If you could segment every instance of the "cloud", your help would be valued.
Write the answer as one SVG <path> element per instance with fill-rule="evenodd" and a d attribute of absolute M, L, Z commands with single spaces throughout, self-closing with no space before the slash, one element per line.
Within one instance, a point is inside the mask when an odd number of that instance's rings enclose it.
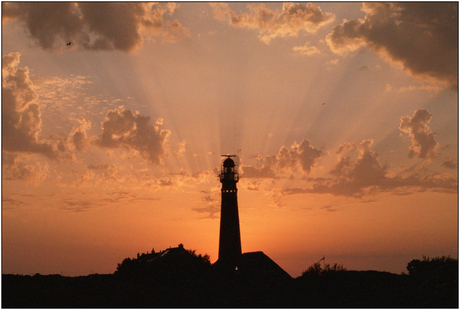
<path fill-rule="evenodd" d="M 263 3 L 246 5 L 250 9 L 250 14 L 244 13 L 238 15 L 230 9 L 227 3 L 209 3 L 213 8 L 214 18 L 224 21 L 237 28 L 246 28 L 259 30 L 259 36 L 260 40 L 267 44 L 276 37 L 297 36 L 301 29 L 310 33 L 315 33 L 317 29 L 335 19 L 335 15 L 331 13 L 323 13 L 319 7 L 311 3 L 305 5 L 287 2 L 284 2 L 281 13 L 275 12 L 268 8 Z"/>
<path fill-rule="evenodd" d="M 14 210 L 16 207 L 21 206 L 25 204 L 24 202 L 12 196 L 7 196 L 3 195 L 2 198 L 2 211 L 4 212 L 3 215 L 5 215 L 5 211 L 8 210 Z"/>
<path fill-rule="evenodd" d="M 435 141 L 434 136 L 427 124 L 429 123 L 433 115 L 427 111 L 428 110 L 420 109 L 415 111 L 412 118 L 408 116 L 401 117 L 401 120 L 399 129 L 403 132 L 408 134 L 411 138 L 412 144 L 409 153 L 409 157 L 414 157 L 417 153 L 419 158 L 423 158 L 434 157 L 436 154 L 436 149 L 438 148 L 439 144 Z"/>
<path fill-rule="evenodd" d="M 86 211 L 95 207 L 99 207 L 100 205 L 99 203 L 95 203 L 94 200 L 90 201 L 86 200 L 63 200 L 63 204 L 61 204 L 60 209 L 70 211 L 77 212 L 77 213 Z"/>
<path fill-rule="evenodd" d="M 243 172 L 242 177 L 249 178 L 275 178 L 278 173 L 284 171 L 292 172 L 299 169 L 309 174 L 316 165 L 319 158 L 323 155 L 322 151 L 313 147 L 310 141 L 305 139 L 301 141 L 301 143 L 294 142 L 290 149 L 284 146 L 283 145 L 277 155 L 269 155 L 264 157 L 260 156 L 256 158 L 260 163 L 258 168 L 248 165 L 242 165 Z"/>
<path fill-rule="evenodd" d="M 39 3 L 9 3 L 2 3 L 3 15 L 7 20 L 12 20 L 17 19 L 22 22 L 32 38 L 34 38 L 41 47 L 45 49 L 52 49 L 56 47 L 59 42 L 56 42 L 58 38 L 66 43 L 72 39 L 76 39 L 83 27 L 83 23 L 81 17 L 78 13 L 78 8 L 76 4 L 69 2 L 59 2 L 55 3 L 51 2 Z"/>
<path fill-rule="evenodd" d="M 96 187 L 97 184 L 100 183 L 100 180 L 98 180 L 95 173 L 91 171 L 87 171 L 77 179 L 74 181 L 73 181 L 71 185 L 78 188 L 81 187 Z"/>
<path fill-rule="evenodd" d="M 178 5 L 169 3 L 117 2 L 38 2 L 33 3 L 19 2 L 2 3 L 4 21 L 17 20 L 21 21 L 31 38 L 35 40 L 40 47 L 46 50 L 54 50 L 61 51 L 65 43 L 70 42 L 82 49 L 91 50 L 119 50 L 125 52 L 131 52 L 140 47 L 144 37 L 161 36 L 163 41 L 172 42 L 180 41 L 190 36 L 190 32 L 178 21 L 165 21 L 164 16 L 173 14 Z"/>
<path fill-rule="evenodd" d="M 402 86 L 398 88 L 394 88 L 389 84 L 387 84 L 385 91 L 388 92 L 392 92 L 401 93 L 419 90 L 423 90 L 436 93 L 443 88 L 438 86 L 440 85 L 432 84 L 427 84 L 422 84 L 416 85 Z"/>
<path fill-rule="evenodd" d="M 452 159 L 448 160 L 447 160 L 442 163 L 442 166 L 446 167 L 450 169 L 456 169 L 457 167 L 457 162 Z"/>
<path fill-rule="evenodd" d="M 41 138 L 42 130 L 42 120 L 36 88 L 30 79 L 29 69 L 19 67 L 20 59 L 20 53 L 11 53 L 3 56 L 2 73 L 2 116 L 3 126 L 2 135 L 3 151 L 11 152 L 43 155 L 52 159 L 65 158 L 74 160 L 76 152 L 86 152 L 93 145 L 105 148 L 126 148 L 140 153 L 143 158 L 154 164 L 160 164 L 163 156 L 169 154 L 168 141 L 169 131 L 160 128 L 163 122 L 161 118 L 157 119 L 154 124 L 150 124 L 150 117 L 134 113 L 121 107 L 107 112 L 105 119 L 102 123 L 102 135 L 88 136 L 88 132 L 91 128 L 91 122 L 82 117 L 78 117 L 79 126 L 73 126 L 68 135 L 62 135 L 51 133 L 46 141 Z M 58 81 L 58 88 L 73 81 L 77 86 L 88 83 L 83 76 L 67 81 Z M 171 155 L 178 156 L 184 155 L 186 142 L 182 141 L 179 145 L 179 149 Z M 55 80 L 46 80 L 53 85 Z M 51 104 L 47 109 L 52 110 Z M 54 101 L 48 98 L 49 103 Z M 40 80 L 46 85 L 46 81 Z M 49 141 L 54 141 L 52 145 Z"/>
<path fill-rule="evenodd" d="M 191 36 L 189 29 L 185 28 L 177 19 L 172 22 L 168 21 L 167 20 L 165 24 L 168 31 L 163 31 L 162 34 L 162 41 L 172 43 L 182 41 Z"/>
<path fill-rule="evenodd" d="M 96 144 L 101 147 L 108 148 L 128 147 L 137 151 L 141 154 L 143 158 L 156 165 L 160 164 L 162 156 L 166 153 L 167 146 L 167 142 L 170 131 L 161 129 L 160 128 L 164 121 L 160 118 L 156 120 L 155 125 L 150 125 L 150 116 L 141 116 L 140 113 L 135 114 L 123 107 L 120 107 L 113 110 L 109 110 L 101 127 L 103 131 L 101 135 L 96 138 Z"/>
<path fill-rule="evenodd" d="M 324 210 L 330 212 L 335 212 L 338 210 L 336 209 L 332 206 L 330 205 L 326 205 L 328 206 L 324 206 L 319 208 L 320 210 Z"/>
<path fill-rule="evenodd" d="M 76 151 L 85 151 L 87 148 L 89 144 L 89 139 L 86 132 L 91 128 L 91 122 L 87 121 L 83 118 L 79 117 L 77 122 L 81 123 L 79 127 L 73 127 L 69 135 L 72 143 Z"/>
<path fill-rule="evenodd" d="M 110 165 L 104 162 L 101 163 L 97 165 L 95 165 L 91 164 L 86 167 L 87 169 L 96 170 L 105 170 L 109 168 L 110 166 Z"/>
<path fill-rule="evenodd" d="M 29 71 L 28 67 L 18 67 L 20 60 L 20 53 L 14 52 L 2 57 L 3 62 L 2 67 L 2 146 L 4 151 L 41 154 L 52 159 L 57 159 L 57 152 L 51 144 L 40 141 L 39 137 L 41 130 L 41 115 L 39 105 L 35 102 L 38 97 L 29 76 Z"/>
<path fill-rule="evenodd" d="M 297 46 L 293 48 L 294 51 L 299 52 L 302 54 L 309 56 L 316 54 L 319 54 L 320 52 L 318 48 L 314 46 L 310 46 L 310 42 L 307 41 L 304 46 Z"/>
<path fill-rule="evenodd" d="M 158 183 L 159 186 L 164 187 L 171 186 L 175 185 L 175 183 L 173 179 L 172 178 L 168 178 L 162 177 L 164 178 L 160 178 L 157 183 Z"/>
<path fill-rule="evenodd" d="M 386 176 L 387 172 L 387 167 L 381 164 L 378 158 L 378 154 L 371 149 L 374 140 L 364 140 L 357 146 L 351 145 L 347 143 L 340 146 L 337 152 L 339 155 L 339 161 L 336 165 L 329 173 L 336 177 L 336 178 L 332 186 L 335 191 L 344 195 L 360 195 L 363 188 L 374 186 L 384 186 L 388 180 Z M 350 157 L 341 155 L 347 150 L 357 150 L 359 153 L 358 158 L 353 162 Z M 317 189 L 324 188 L 324 185 L 317 185 Z"/>
<path fill-rule="evenodd" d="M 206 207 L 193 208 L 192 210 L 197 212 L 200 213 L 208 213 L 208 215 L 202 218 L 205 219 L 218 219 L 219 217 L 220 211 L 220 207 L 216 205 L 210 205 Z"/>
<path fill-rule="evenodd" d="M 48 175 L 49 168 L 47 164 L 43 164 L 37 163 L 34 165 L 29 164 L 25 164 L 20 158 L 18 154 L 3 152 L 2 157 L 2 166 L 3 174 L 2 178 L 5 180 L 19 180 L 32 181 L 38 183 L 46 179 Z"/>
<path fill-rule="evenodd" d="M 120 174 L 122 167 L 111 164 L 101 163 L 99 165 L 95 165 L 91 164 L 86 167 L 87 171 L 83 170 L 73 171 L 73 174 L 78 177 L 72 182 L 72 186 L 84 188 L 87 187 L 96 187 L 103 183 L 106 188 L 111 185 L 115 185 L 120 184 L 124 182 L 129 182 L 129 176 Z"/>
<path fill-rule="evenodd" d="M 301 169 L 307 173 L 310 173 L 312 168 L 317 164 L 317 159 L 321 157 L 322 152 L 312 146 L 310 140 L 303 140 L 300 144 L 294 143 L 291 147 L 291 149 L 284 147 L 281 148 L 278 155 L 276 157 L 276 162 L 278 167 L 282 170 L 294 170 L 300 165 Z"/>
<path fill-rule="evenodd" d="M 259 191 L 260 189 L 260 181 L 259 183 L 256 179 L 256 181 L 250 181 L 246 182 L 247 186 L 246 184 L 246 189 L 248 190 L 255 191 Z"/>
<path fill-rule="evenodd" d="M 95 94 L 90 76 L 84 76 L 71 74 L 69 77 L 64 78 L 53 76 L 33 76 L 34 89 L 39 97 L 41 107 L 51 111 L 48 112 L 64 112 L 65 107 L 68 105 L 78 105 L 80 112 L 83 110 L 88 114 L 87 112 L 98 113 L 94 111 L 95 107 L 94 102 L 104 100 L 110 99 L 106 97 L 102 99 L 103 95 L 99 93 Z"/>
<path fill-rule="evenodd" d="M 149 202 L 153 201 L 160 200 L 160 198 L 148 197 L 141 195 L 134 194 L 134 193 L 121 190 L 116 190 L 112 192 L 107 192 L 104 194 L 99 193 L 95 197 L 95 193 L 87 192 L 84 200 L 80 199 L 64 198 L 58 207 L 62 210 L 77 212 L 81 212 L 88 211 L 95 208 L 104 207 L 110 204 L 119 205 L 125 205 L 129 202 L 142 202 L 146 201 Z"/>
<path fill-rule="evenodd" d="M 272 168 L 263 164 L 262 165 L 261 167 L 255 167 L 247 165 L 242 165 L 242 174 L 241 176 L 245 178 L 274 178 L 276 177 L 276 173 L 272 169 Z"/>
<path fill-rule="evenodd" d="M 326 37 L 326 41 L 333 52 L 342 53 L 355 50 L 361 46 L 366 45 L 382 57 L 400 65 L 410 74 L 416 77 L 446 83 L 453 88 L 457 88 L 458 64 L 458 3 L 420 2 L 387 3 L 365 2 L 362 9 L 366 14 L 364 19 L 345 21 L 334 28 L 332 32 Z"/>
<path fill-rule="evenodd" d="M 220 193 L 220 187 L 215 187 L 209 190 L 203 190 L 199 192 L 203 195 L 201 199 L 207 206 L 200 207 L 195 207 L 191 209 L 194 211 L 200 213 L 207 213 L 207 215 L 200 219 L 218 219 L 221 209 L 220 204 L 221 200 Z"/>
<path fill-rule="evenodd" d="M 364 196 L 377 192 L 388 192 L 400 195 L 402 191 L 407 194 L 414 190 L 421 191 L 427 190 L 438 191 L 448 193 L 457 193 L 457 179 L 449 174 L 442 174 L 428 171 L 424 168 L 417 170 L 413 170 L 402 172 L 393 176 L 390 176 L 387 165 L 380 163 L 378 154 L 371 149 L 373 142 L 372 140 L 364 140 L 358 145 L 346 143 L 340 146 L 337 152 L 339 160 L 335 167 L 329 173 L 335 177 L 333 179 L 323 178 L 313 179 L 314 184 L 309 188 L 286 188 L 281 191 L 282 195 L 305 194 L 331 194 L 335 196 L 344 196 L 360 198 Z M 358 151 L 358 157 L 354 161 L 349 155 Z"/>
<path fill-rule="evenodd" d="M 202 201 L 210 202 L 214 202 L 216 200 L 212 197 L 211 196 L 210 194 L 202 198 Z"/>
<path fill-rule="evenodd" d="M 334 59 L 329 61 L 326 63 L 329 65 L 335 65 L 340 61 L 338 59 Z"/>

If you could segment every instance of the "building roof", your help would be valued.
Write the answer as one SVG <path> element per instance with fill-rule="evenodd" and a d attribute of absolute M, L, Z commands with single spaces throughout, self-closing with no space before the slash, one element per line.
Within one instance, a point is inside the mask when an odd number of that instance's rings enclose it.
<path fill-rule="evenodd" d="M 277 264 L 265 254 L 261 250 L 256 252 L 243 253 L 237 263 L 238 272 L 244 273 L 250 276 L 258 277 L 263 278 L 267 278 L 281 280 L 289 280 L 293 278 Z"/>
<path fill-rule="evenodd" d="M 249 252 L 241 254 L 238 259 L 233 262 L 218 261 L 213 264 L 213 269 L 218 273 L 226 277 L 235 277 L 247 279 L 249 281 L 255 283 L 263 283 L 267 284 L 276 282 L 279 283 L 292 280 L 292 277 L 271 259 L 261 251 Z"/>

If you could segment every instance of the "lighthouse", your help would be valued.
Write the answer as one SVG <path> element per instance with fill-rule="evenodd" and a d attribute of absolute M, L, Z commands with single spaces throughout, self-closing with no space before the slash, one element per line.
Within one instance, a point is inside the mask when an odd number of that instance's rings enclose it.
<path fill-rule="evenodd" d="M 225 278 L 225 284 L 232 283 L 239 286 L 239 283 L 251 283 L 256 286 L 267 285 L 273 287 L 282 283 L 292 280 L 291 276 L 261 251 L 242 253 L 239 221 L 239 217 L 236 185 L 239 180 L 238 168 L 233 159 L 238 155 L 221 155 L 225 158 L 222 163 L 221 172 L 219 176 L 222 184 L 221 195 L 222 199 L 221 204 L 221 211 L 218 260 L 212 265 L 215 273 L 220 281 Z"/>
<path fill-rule="evenodd" d="M 239 179 L 238 170 L 233 159 L 237 155 L 221 155 L 226 158 L 222 163 L 220 178 L 220 182 L 222 183 L 221 196 L 222 197 L 221 204 L 220 232 L 219 239 L 219 249 L 218 260 L 222 263 L 234 263 L 242 254 L 240 233 L 238 207 L 237 196 L 237 189 L 236 184 Z"/>

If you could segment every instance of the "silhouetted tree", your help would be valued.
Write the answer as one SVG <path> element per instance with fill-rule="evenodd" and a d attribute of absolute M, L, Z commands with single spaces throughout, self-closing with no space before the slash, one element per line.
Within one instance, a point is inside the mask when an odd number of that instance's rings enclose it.
<path fill-rule="evenodd" d="M 164 282 L 171 282 L 171 280 L 185 281 L 185 279 L 190 280 L 191 277 L 195 276 L 211 265 L 209 255 L 196 254 L 196 250 L 184 249 L 181 243 L 178 248 L 170 248 L 164 251 L 155 253 L 153 249 L 151 253 L 138 254 L 134 259 L 128 258 L 124 259 L 121 264 L 118 264 L 117 269 L 114 274 L 126 279 L 145 282 L 160 281 L 164 284 Z"/>
<path fill-rule="evenodd" d="M 423 256 L 422 260 L 414 259 L 408 263 L 407 268 L 413 286 L 413 290 L 412 294 L 417 297 L 418 306 L 423 307 L 458 307 L 458 260 L 450 257 L 437 257 L 430 259 L 429 257 Z"/>
<path fill-rule="evenodd" d="M 415 259 L 409 262 L 407 266 L 407 269 L 411 277 L 430 279 L 435 279 L 444 278 L 455 275 L 456 278 L 458 271 L 458 260 L 452 258 L 448 256 L 436 257 L 431 259 L 427 256 L 423 256 L 421 260 Z"/>
<path fill-rule="evenodd" d="M 191 255 L 197 258 L 207 264 L 211 264 L 210 260 L 210 256 L 207 254 L 203 255 L 203 256 L 200 254 L 197 255 L 196 252 L 196 250 L 187 250 Z"/>

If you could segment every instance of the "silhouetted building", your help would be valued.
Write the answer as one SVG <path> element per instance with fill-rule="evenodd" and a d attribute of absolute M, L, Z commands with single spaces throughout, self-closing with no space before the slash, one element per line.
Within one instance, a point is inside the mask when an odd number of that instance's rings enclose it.
<path fill-rule="evenodd" d="M 239 178 L 238 172 L 234 161 L 230 158 L 236 155 L 228 155 L 224 162 L 223 161 L 220 177 L 220 181 L 222 184 L 221 194 L 222 198 L 221 203 L 221 218 L 220 225 L 219 248 L 218 261 L 223 262 L 234 263 L 238 257 L 242 254 L 239 221 L 236 183 L 238 182 Z"/>

